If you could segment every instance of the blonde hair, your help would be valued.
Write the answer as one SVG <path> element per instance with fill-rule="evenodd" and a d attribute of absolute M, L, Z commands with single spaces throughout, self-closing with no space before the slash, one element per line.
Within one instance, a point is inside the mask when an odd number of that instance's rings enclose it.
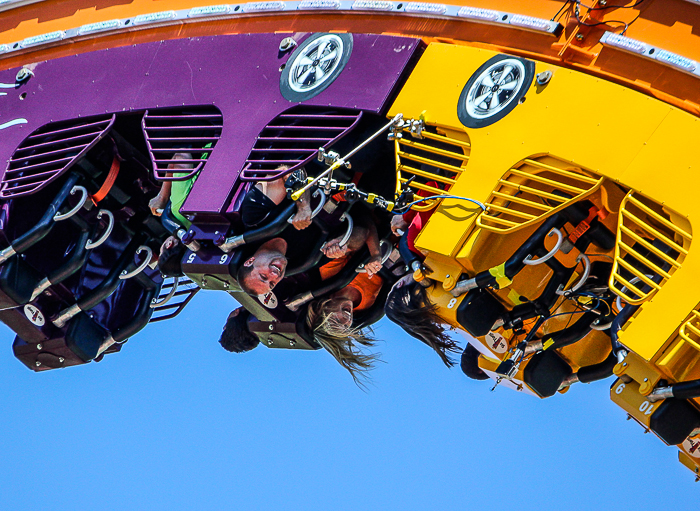
<path fill-rule="evenodd" d="M 353 328 L 340 322 L 335 315 L 331 313 L 329 306 L 332 299 L 312 301 L 308 306 L 306 322 L 313 334 L 314 339 L 335 358 L 342 367 L 349 371 L 356 384 L 361 387 L 365 387 L 365 381 L 368 377 L 367 372 L 373 368 L 374 362 L 378 359 L 378 355 L 365 353 L 361 347 L 368 348 L 374 346 L 375 340 L 359 328 Z"/>

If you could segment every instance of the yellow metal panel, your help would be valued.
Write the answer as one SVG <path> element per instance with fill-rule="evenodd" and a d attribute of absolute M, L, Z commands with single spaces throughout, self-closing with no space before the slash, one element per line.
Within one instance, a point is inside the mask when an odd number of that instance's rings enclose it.
<path fill-rule="evenodd" d="M 606 81 L 548 64 L 536 63 L 536 71 L 553 70 L 554 76 L 546 87 L 533 87 L 528 91 L 525 102 L 519 105 L 503 119 L 490 126 L 479 129 L 464 129 L 457 117 L 457 106 L 461 90 L 475 70 L 496 53 L 482 49 L 438 43 L 431 43 L 389 111 L 391 116 L 401 112 L 404 116 L 418 118 L 424 111 L 425 121 L 467 132 L 472 146 L 469 164 L 451 190 L 454 194 L 485 201 L 502 175 L 516 163 L 537 154 L 551 154 L 568 160 L 575 165 L 616 179 L 631 162 L 672 108 L 654 99 Z M 463 242 L 475 219 L 465 211 L 459 212 L 458 200 L 445 200 L 432 217 L 416 242 L 417 246 L 448 256 L 454 255 Z"/>
<path fill-rule="evenodd" d="M 631 416 L 648 429 L 650 425 L 651 415 L 659 408 L 664 401 L 650 402 L 639 392 L 639 386 L 637 382 L 633 381 L 626 383 L 619 379 L 613 383 L 610 393 L 611 400 L 617 404 Z"/>
<path fill-rule="evenodd" d="M 700 468 L 691 457 L 681 450 L 679 450 L 679 459 L 680 463 L 684 465 L 687 468 L 691 470 L 695 474 L 700 473 Z"/>

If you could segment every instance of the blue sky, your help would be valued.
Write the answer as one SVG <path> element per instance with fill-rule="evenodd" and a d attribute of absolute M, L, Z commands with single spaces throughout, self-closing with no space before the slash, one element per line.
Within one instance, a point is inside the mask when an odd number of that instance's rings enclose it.
<path fill-rule="evenodd" d="M 151 325 L 128 342 L 121 351 L 98 363 L 35 375 L 12 357 L 10 330 L 0 325 L 2 394 L 0 398 L 0 510 L 182 510 L 199 509 L 286 510 L 429 509 L 487 510 L 492 509 L 592 511 L 597 509 L 697 511 L 700 500 L 700 486 L 676 459 L 676 451 L 625 418 L 625 413 L 608 399 L 610 381 L 575 386 L 565 395 L 541 401 L 502 388 L 490 393 L 490 383 L 470 381 L 457 369 L 447 370 L 430 350 L 383 319 L 376 333 L 384 362 L 378 365 L 367 393 L 361 391 L 326 352 L 296 352 L 259 348 L 243 356 L 227 353 L 216 343 L 224 320 L 235 302 L 223 293 L 201 292 L 177 319 Z"/>

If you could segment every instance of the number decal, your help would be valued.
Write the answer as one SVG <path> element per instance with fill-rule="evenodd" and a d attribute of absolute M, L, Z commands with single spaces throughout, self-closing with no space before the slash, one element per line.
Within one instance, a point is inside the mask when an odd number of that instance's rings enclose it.
<path fill-rule="evenodd" d="M 227 262 L 228 256 L 229 255 L 223 255 L 220 260 L 219 263 L 220 264 L 225 264 Z"/>
<path fill-rule="evenodd" d="M 648 401 L 643 401 L 645 402 L 642 402 L 639 408 L 639 411 L 644 413 L 645 415 L 649 415 L 651 414 L 653 410 L 655 405 L 654 405 Z"/>
<path fill-rule="evenodd" d="M 452 309 L 456 304 L 457 302 L 457 298 L 452 298 L 449 302 L 447 306 L 448 309 Z"/>
<path fill-rule="evenodd" d="M 196 255 L 195 253 L 191 253 L 188 258 L 186 262 L 187 263 L 189 264 L 194 262 Z"/>
<path fill-rule="evenodd" d="M 625 389 L 625 385 L 626 384 L 622 383 L 616 387 L 615 392 L 617 395 L 621 394 L 624 390 Z"/>

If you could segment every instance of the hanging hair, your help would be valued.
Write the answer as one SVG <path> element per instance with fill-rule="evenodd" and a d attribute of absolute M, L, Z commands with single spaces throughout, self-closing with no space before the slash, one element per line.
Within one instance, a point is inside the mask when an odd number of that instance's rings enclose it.
<path fill-rule="evenodd" d="M 326 350 L 339 362 L 341 366 L 348 370 L 358 386 L 364 387 L 368 371 L 373 368 L 373 364 L 377 359 L 377 354 L 366 354 L 360 347 L 373 347 L 375 340 L 360 329 L 342 324 L 330 310 L 331 299 L 313 301 L 308 306 L 306 322 L 313 334 L 314 340 Z"/>
<path fill-rule="evenodd" d="M 222 332 L 219 342 L 224 349 L 230 352 L 241 353 L 249 351 L 258 346 L 259 340 L 257 336 L 250 332 L 247 325 L 247 321 L 251 315 L 245 308 L 240 307 L 237 313 L 229 316 Z"/>
<path fill-rule="evenodd" d="M 456 363 L 448 354 L 453 353 L 458 353 L 462 351 L 457 343 L 447 335 L 441 319 L 436 312 L 437 306 L 429 300 L 426 288 L 414 282 L 400 287 L 395 287 L 388 295 L 384 310 L 387 317 L 393 322 L 401 326 L 403 330 L 413 337 L 423 342 L 429 346 L 438 354 L 445 365 L 450 368 Z"/>

